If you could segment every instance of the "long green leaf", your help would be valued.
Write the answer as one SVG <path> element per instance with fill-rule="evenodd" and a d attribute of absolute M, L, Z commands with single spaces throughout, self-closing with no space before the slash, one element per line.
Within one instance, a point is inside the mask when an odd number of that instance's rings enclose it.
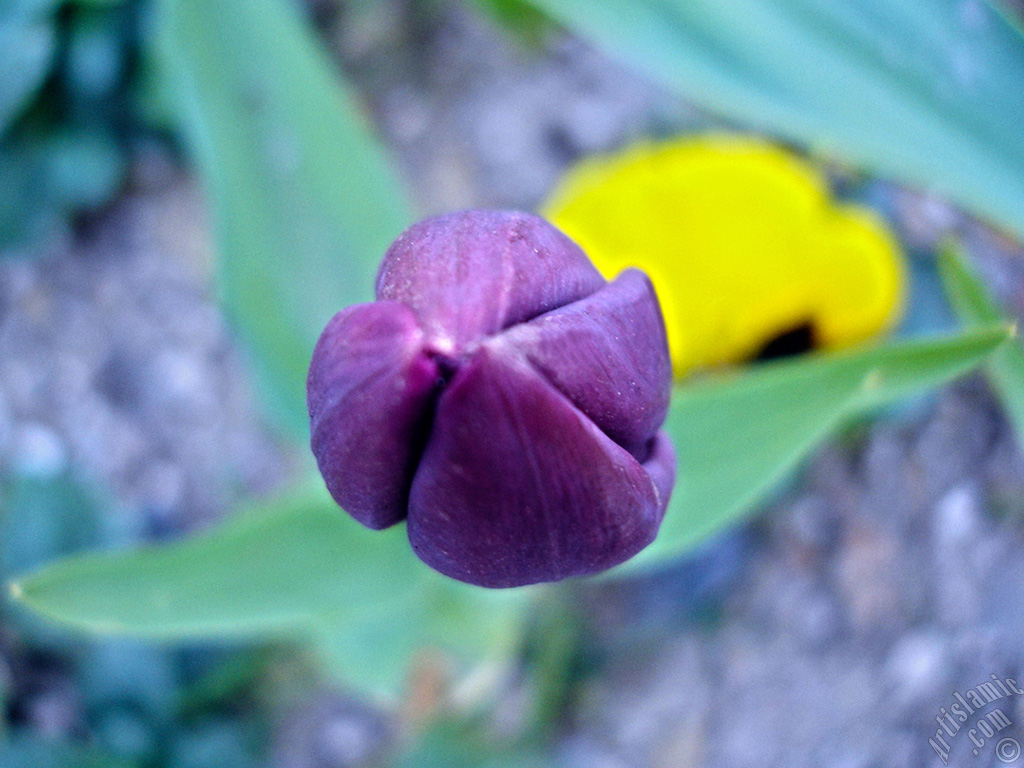
<path fill-rule="evenodd" d="M 173 545 L 120 554 L 90 556 L 64 561 L 12 584 L 15 598 L 44 614 L 90 631 L 164 638 L 183 638 L 248 634 L 302 634 L 314 640 L 325 658 L 347 679 L 373 690 L 394 691 L 414 651 L 433 644 L 469 658 L 508 653 L 516 643 L 524 601 L 534 590 L 489 591 L 458 584 L 431 571 L 413 557 L 401 528 L 378 533 L 365 530 L 336 508 L 317 478 L 280 500 L 236 518 L 210 534 Z M 676 394 L 667 426 L 677 445 L 681 470 L 676 491 L 658 541 L 633 563 L 650 564 L 678 554 L 737 518 L 842 419 L 970 370 L 1009 337 L 1008 329 L 997 326 L 938 341 L 921 341 L 764 366 L 752 373 L 680 389 Z"/>
<path fill-rule="evenodd" d="M 222 292 L 273 401 L 297 435 L 308 432 L 303 383 L 314 343 L 333 313 L 347 305 L 371 298 L 377 262 L 410 218 L 402 192 L 352 93 L 343 87 L 330 63 L 298 16 L 298 5 L 284 0 L 161 0 L 161 47 L 213 205 L 219 244 Z"/>
<path fill-rule="evenodd" d="M 380 533 L 363 528 L 334 505 L 318 478 L 275 500 L 239 515 L 208 534 L 174 544 L 123 553 L 92 555 L 64 561 L 12 584 L 12 594 L 22 603 L 59 621 L 91 632 L 165 639 L 249 636 L 306 638 L 312 640 L 331 667 L 350 684 L 391 695 L 400 685 L 414 651 L 427 647 L 443 648 L 466 662 L 509 653 L 516 647 L 523 609 L 532 590 L 489 591 L 454 582 L 425 567 L 411 552 L 402 526 Z"/>
<path fill-rule="evenodd" d="M 679 464 L 677 484 L 663 525 L 656 542 L 619 572 L 650 565 L 682 553 L 743 516 L 766 491 L 793 469 L 822 438 L 850 417 L 972 370 L 1009 337 L 1010 330 L 1002 326 L 974 331 L 947 339 L 919 341 L 764 365 L 746 373 L 677 389 L 666 426 L 676 445 Z"/>
<path fill-rule="evenodd" d="M 1024 50 L 1024 41 L 1006 21 L 984 2 L 972 0 L 592 0 L 530 0 L 563 23 L 589 37 L 626 62 L 691 99 L 728 116 L 948 197 L 1024 237 Z"/>
<path fill-rule="evenodd" d="M 974 276 L 953 247 L 948 245 L 940 255 L 940 269 L 949 298 L 959 316 L 970 326 L 980 326 L 999 322 L 1010 323 L 1010 319 L 998 305 L 978 278 Z M 1004 345 L 993 354 L 986 366 L 986 371 L 1010 418 L 1019 440 L 1024 441 L 1024 351 L 1016 338 L 1013 343 Z"/>

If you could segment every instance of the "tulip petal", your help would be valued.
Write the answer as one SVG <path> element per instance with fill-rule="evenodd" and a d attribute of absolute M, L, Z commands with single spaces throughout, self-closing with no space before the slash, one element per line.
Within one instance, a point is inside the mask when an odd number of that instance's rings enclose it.
<path fill-rule="evenodd" d="M 509 587 L 591 574 L 628 560 L 654 539 L 665 507 L 652 476 L 633 457 L 601 431 L 519 355 L 485 344 L 463 365 L 439 397 L 433 430 L 409 493 L 408 533 L 413 549 L 428 565 L 453 578 L 487 587 Z"/>
<path fill-rule="evenodd" d="M 468 211 L 430 219 L 410 227 L 391 246 L 382 262 L 377 283 L 377 299 L 396 300 L 412 308 L 435 347 L 455 353 L 463 352 L 470 345 L 505 328 L 584 297 L 598 290 L 605 282 L 580 247 L 543 219 L 531 214 L 499 211 Z"/>
<path fill-rule="evenodd" d="M 643 464 L 644 469 L 648 472 L 658 492 L 661 515 L 665 513 L 676 479 L 677 459 L 673 445 L 667 433 L 663 430 L 659 430 L 651 442 L 648 455 Z"/>
<path fill-rule="evenodd" d="M 437 364 L 424 349 L 424 335 L 410 309 L 393 301 L 353 306 L 336 314 L 323 333 L 315 349 L 306 386 L 312 431 L 312 448 L 322 474 L 335 501 L 361 523 L 375 529 L 385 528 L 404 519 L 411 479 L 424 442 L 440 374 Z"/>
<path fill-rule="evenodd" d="M 647 456 L 651 438 L 666 418 L 672 374 L 664 323 L 651 281 L 640 270 L 628 269 L 612 282 L 588 297 L 509 329 L 499 337 L 500 342 L 520 350 L 540 373 L 610 437 L 642 460 Z"/>

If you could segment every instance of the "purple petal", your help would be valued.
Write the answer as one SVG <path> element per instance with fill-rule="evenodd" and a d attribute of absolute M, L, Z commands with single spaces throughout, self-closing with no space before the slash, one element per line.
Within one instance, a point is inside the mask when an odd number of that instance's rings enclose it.
<path fill-rule="evenodd" d="M 651 478 L 657 490 L 660 504 L 659 511 L 663 516 L 667 507 L 676 480 L 677 459 L 675 451 L 670 439 L 664 430 L 659 430 L 650 444 L 648 456 L 642 465 Z"/>
<path fill-rule="evenodd" d="M 377 298 L 400 301 L 413 309 L 429 337 L 440 348 L 463 352 L 470 344 L 505 328 L 584 297 L 599 289 L 605 282 L 578 245 L 541 218 L 525 213 L 495 211 L 469 211 L 428 219 L 409 228 L 392 244 L 381 266 L 377 283 Z"/>
<path fill-rule="evenodd" d="M 453 578 L 487 587 L 509 587 L 595 573 L 625 561 L 654 539 L 665 507 L 654 481 L 636 459 L 610 439 L 518 355 L 505 355 L 485 344 L 458 372 L 439 398 L 434 428 L 410 490 L 408 533 L 413 549 L 428 565 Z"/>
<path fill-rule="evenodd" d="M 393 525 L 405 517 L 409 486 L 429 423 L 430 408 L 440 375 L 437 365 L 424 350 L 423 333 L 410 309 L 392 301 L 352 306 L 334 316 L 323 333 L 315 349 L 306 386 L 312 431 L 312 449 L 328 488 L 336 502 L 364 525 L 378 529 Z"/>
<path fill-rule="evenodd" d="M 664 324 L 653 287 L 644 273 L 631 269 L 622 273 L 615 281 L 588 297 L 509 329 L 499 337 L 500 342 L 521 351 L 546 378 L 611 438 L 642 460 L 647 456 L 651 439 L 664 420 L 668 409 L 671 380 L 671 367 Z"/>

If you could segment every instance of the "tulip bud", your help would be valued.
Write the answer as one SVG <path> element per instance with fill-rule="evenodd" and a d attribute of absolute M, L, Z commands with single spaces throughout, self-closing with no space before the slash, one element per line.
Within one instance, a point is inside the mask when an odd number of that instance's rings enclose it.
<path fill-rule="evenodd" d="M 343 309 L 329 322 L 314 351 L 307 384 L 313 451 L 332 497 L 359 522 L 378 530 L 406 520 L 411 547 L 424 562 L 450 577 L 486 587 L 509 587 L 595 573 L 626 561 L 655 539 L 674 482 L 675 456 L 667 436 L 659 430 L 667 412 L 671 373 L 664 323 L 651 283 L 643 273 L 630 269 L 606 283 L 579 247 L 544 220 L 524 213 L 472 211 L 428 219 L 407 229 L 387 251 L 377 278 L 376 302 Z"/>

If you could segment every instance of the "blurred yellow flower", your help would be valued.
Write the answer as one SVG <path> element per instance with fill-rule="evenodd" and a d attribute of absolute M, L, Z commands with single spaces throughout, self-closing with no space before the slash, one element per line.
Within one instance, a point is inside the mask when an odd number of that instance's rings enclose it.
<path fill-rule="evenodd" d="M 781 337 L 808 334 L 815 348 L 835 348 L 861 341 L 889 328 L 900 314 L 903 288 L 903 261 L 893 237 L 879 218 L 866 208 L 832 203 L 821 171 L 782 149 L 753 138 L 713 136 L 634 146 L 612 156 L 585 160 L 567 175 L 546 206 L 545 215 L 581 245 L 604 275 L 611 277 L 627 266 L 637 266 L 650 274 L 662 302 L 676 376 L 698 368 L 751 359 Z"/>

